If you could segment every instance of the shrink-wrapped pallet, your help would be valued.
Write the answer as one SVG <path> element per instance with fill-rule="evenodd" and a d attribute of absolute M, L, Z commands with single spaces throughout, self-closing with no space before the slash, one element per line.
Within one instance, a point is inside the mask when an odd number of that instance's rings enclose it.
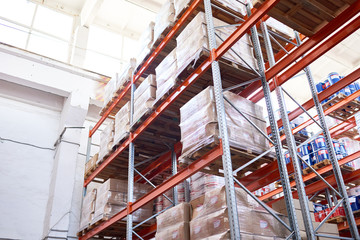
<path fill-rule="evenodd" d="M 181 203 L 167 210 L 161 214 L 156 218 L 157 222 L 157 230 L 155 238 L 158 240 L 177 239 L 186 240 L 190 239 L 189 236 L 189 230 L 190 212 L 191 212 L 189 203 Z"/>
<path fill-rule="evenodd" d="M 114 96 L 114 94 L 116 90 L 117 74 L 115 74 L 108 82 L 105 86 L 104 89 L 104 97 L 103 108 L 105 108 L 112 100 Z"/>
<path fill-rule="evenodd" d="M 175 13 L 174 4 L 173 0 L 167 0 L 162 6 L 159 12 L 156 17 L 155 21 L 154 34 L 154 42 L 155 42 L 160 38 L 164 31 L 165 30 L 173 25 L 175 20 Z"/>
<path fill-rule="evenodd" d="M 167 91 L 176 85 L 177 78 L 176 77 L 177 72 L 178 68 L 177 67 L 177 63 L 176 48 L 171 52 L 170 52 L 156 68 L 155 70 L 156 74 L 156 81 L 157 85 L 156 96 L 156 101 L 162 97 Z"/>
<path fill-rule="evenodd" d="M 182 149 L 182 154 L 179 160 L 183 163 L 189 163 L 188 159 L 199 150 L 218 141 L 219 136 L 217 118 L 216 107 L 214 101 L 214 96 L 213 87 L 209 86 L 185 104 L 180 110 L 180 122 Z M 268 149 L 268 145 L 265 138 L 227 102 L 225 102 L 225 109 L 230 146 L 242 150 L 250 151 L 258 153 L 262 153 Z M 254 123 L 260 129 L 265 132 L 266 124 L 262 114 L 262 107 L 261 107 L 242 97 L 227 91 L 223 95 L 228 99 Z"/>
<path fill-rule="evenodd" d="M 228 209 L 226 198 L 225 187 L 220 188 L 208 192 L 204 195 L 202 206 L 194 209 L 194 203 L 192 203 L 193 208 L 196 212 L 195 218 L 193 212 L 193 217 L 190 223 L 190 233 L 191 239 L 202 239 L 204 238 L 217 239 L 218 235 L 226 235 L 229 230 Z M 273 216 L 268 213 L 254 200 L 241 189 L 236 188 L 235 190 L 237 203 L 237 208 L 239 216 L 239 223 L 242 234 L 250 234 L 249 238 L 255 235 L 259 236 L 274 237 L 286 237 L 289 233 L 284 226 L 279 223 Z M 283 221 L 287 221 L 286 217 L 274 211 Z"/>
<path fill-rule="evenodd" d="M 99 152 L 98 159 L 96 163 L 96 164 L 100 164 L 104 159 L 110 152 L 112 149 L 114 138 L 114 121 L 111 120 L 110 122 L 104 129 L 100 134 L 100 139 Z"/>
<path fill-rule="evenodd" d="M 97 191 L 97 189 L 95 188 L 90 191 L 87 192 L 83 199 L 83 203 L 82 207 L 80 225 L 80 231 L 83 230 L 88 227 L 92 220 L 94 215 L 95 207 L 95 203 Z"/>
<path fill-rule="evenodd" d="M 246 15 L 246 9 L 244 4 L 242 4 L 246 1 L 240 0 L 216 0 L 212 1 L 229 8 L 239 13 L 244 16 Z M 184 11 L 186 7 L 190 5 L 192 1 L 190 0 L 174 0 L 175 15 L 177 19 L 178 18 L 182 16 L 180 14 Z"/>
<path fill-rule="evenodd" d="M 145 58 L 151 51 L 152 46 L 154 39 L 154 29 L 155 23 L 151 21 L 149 25 L 141 35 L 139 41 L 140 44 L 138 53 L 136 59 L 136 61 L 137 65 L 141 64 L 145 59 Z"/>
<path fill-rule="evenodd" d="M 115 179 L 109 179 L 98 189 L 96 201 L 94 217 L 91 223 L 94 223 L 102 219 L 109 219 L 117 213 L 127 207 L 128 198 L 127 193 L 127 181 Z M 140 222 L 148 218 L 152 215 L 153 209 L 153 201 L 152 201 L 133 213 L 133 220 L 136 222 Z M 149 191 L 150 191 L 150 187 L 146 185 L 135 183 L 134 186 L 134 201 L 141 197 Z"/>
<path fill-rule="evenodd" d="M 114 145 L 118 144 L 119 142 L 128 136 L 130 129 L 130 104 L 128 101 L 119 111 L 115 116 L 115 124 L 114 141 Z"/>
<path fill-rule="evenodd" d="M 100 154 L 96 153 L 93 157 L 92 156 L 88 162 L 86 162 L 85 167 L 85 173 L 84 175 L 86 176 L 90 174 L 96 167 L 96 163 L 98 159 L 98 155 Z"/>
<path fill-rule="evenodd" d="M 221 177 L 209 174 L 201 173 L 203 172 L 199 172 L 190 177 L 190 199 L 192 200 L 198 198 L 203 195 L 207 192 L 220 187 L 224 186 L 225 182 L 223 177 Z"/>
<path fill-rule="evenodd" d="M 136 90 L 134 94 L 134 110 L 133 121 L 134 123 L 138 121 L 142 116 L 151 110 L 153 106 L 153 102 L 155 101 L 156 97 L 156 82 L 155 75 L 150 74 L 139 86 Z"/>
<path fill-rule="evenodd" d="M 176 39 L 177 44 L 176 53 L 178 70 L 179 72 L 185 69 L 189 64 L 198 59 L 203 51 L 210 52 L 208 41 L 208 35 L 206 26 L 205 15 L 203 12 L 199 12 L 191 22 L 186 27 Z M 254 56 L 251 42 L 248 34 L 246 34 L 232 46 L 232 50 L 227 51 L 221 59 L 226 62 L 233 64 L 247 72 L 251 72 L 252 70 L 248 65 L 255 69 L 257 68 L 256 60 Z M 236 27 L 224 27 L 222 28 L 216 28 L 215 33 L 217 34 L 216 41 L 218 46 L 222 43 L 221 39 L 226 40 L 236 29 Z M 214 26 L 224 26 L 226 23 L 214 18 Z"/>
<path fill-rule="evenodd" d="M 128 64 L 125 68 L 123 72 L 119 76 L 116 82 L 116 92 L 118 92 L 119 93 L 131 80 L 133 76 L 134 71 L 136 67 L 136 60 L 135 58 L 131 58 Z"/>

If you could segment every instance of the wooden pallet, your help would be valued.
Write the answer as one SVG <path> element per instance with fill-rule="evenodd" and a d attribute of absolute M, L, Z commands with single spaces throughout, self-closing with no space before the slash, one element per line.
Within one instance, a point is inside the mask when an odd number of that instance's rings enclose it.
<path fill-rule="evenodd" d="M 346 121 L 347 120 L 355 114 L 360 111 L 360 102 L 356 99 L 336 110 L 329 113 L 329 116 L 333 117 L 342 121 Z M 347 96 L 343 94 L 339 93 L 335 96 L 335 97 L 330 100 L 322 105 L 324 110 L 328 109 L 329 108 L 339 102 L 343 101 Z"/>
<path fill-rule="evenodd" d="M 322 161 L 313 165 L 311 165 L 313 169 L 314 168 L 316 170 L 328 165 L 332 165 L 331 164 L 330 160 L 326 159 Z M 303 170 L 303 175 L 306 175 L 312 172 L 312 170 L 308 167 L 304 169 Z"/>
<path fill-rule="evenodd" d="M 274 18 L 288 26 L 307 36 L 312 36 L 328 23 L 341 13 L 353 3 L 357 0 L 338 0 L 334 1 L 328 0 L 314 0 L 310 1 L 306 0 L 281 0 L 277 5 L 268 12 L 268 15 Z M 254 0 L 253 3 L 254 7 L 258 8 L 266 0 Z"/>

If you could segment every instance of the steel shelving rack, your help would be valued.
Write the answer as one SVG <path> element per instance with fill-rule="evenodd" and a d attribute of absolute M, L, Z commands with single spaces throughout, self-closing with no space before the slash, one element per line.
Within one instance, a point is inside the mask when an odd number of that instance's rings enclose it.
<path fill-rule="evenodd" d="M 132 239 L 134 235 L 140 239 L 156 229 L 156 224 L 135 233 L 131 214 L 150 201 L 163 194 L 213 162 L 222 158 L 226 192 L 229 210 L 229 220 L 232 239 L 240 239 L 240 229 L 236 207 L 235 184 L 242 188 L 290 231 L 288 238 L 301 239 L 293 201 L 294 196 L 298 198 L 301 206 L 307 238 L 312 239 L 323 235 L 316 233 L 322 224 L 315 229 L 312 224 L 307 203 L 308 195 L 313 195 L 320 189 L 329 188 L 340 197 L 336 207 L 343 205 L 346 213 L 348 227 L 353 239 L 360 239 L 357 227 L 360 220 L 353 217 L 346 193 L 345 182 L 352 181 L 360 176 L 360 171 L 354 171 L 343 176 L 339 166 L 360 157 L 360 151 L 337 161 L 332 144 L 331 137 L 342 133 L 357 125 L 353 118 L 329 129 L 326 125 L 325 116 L 350 102 L 360 96 L 360 90 L 323 112 L 320 102 L 356 80 L 360 77 L 360 69 L 356 70 L 318 95 L 308 65 L 317 59 L 360 27 L 360 1 L 355 2 L 342 13 L 312 36 L 308 38 L 296 33 L 296 39 L 285 46 L 282 51 L 274 55 L 271 40 L 272 36 L 264 22 L 270 9 L 277 4 L 280 0 L 268 0 L 255 10 L 250 4 L 246 4 L 247 16 L 235 32 L 222 42 L 221 46 L 216 46 L 216 37 L 212 17 L 212 4 L 210 0 L 204 0 L 204 5 L 211 55 L 171 93 L 141 125 L 131 132 L 129 137 L 84 181 L 84 188 L 121 154 L 128 148 L 128 206 L 110 219 L 99 224 L 84 234 L 80 239 L 89 239 L 127 216 L 126 239 Z M 275 148 L 277 160 L 244 177 L 234 178 L 225 116 L 224 101 L 231 102 L 224 98 L 219 64 L 218 61 L 246 32 L 250 32 L 259 69 L 254 71 L 257 76 L 256 80 L 249 81 L 247 87 L 239 94 L 255 102 L 265 98 L 270 124 L 266 133 L 262 133 Z M 175 101 L 211 67 L 212 72 L 221 143 L 182 170 L 177 172 L 176 159 L 181 147 L 180 143 L 174 145 L 172 149 L 155 160 L 141 172 L 137 171 L 134 166 L 135 140 Z M 314 122 L 322 129 L 319 133 L 324 136 L 330 155 L 331 164 L 302 177 L 296 142 L 293 135 Z M 88 153 L 90 152 L 91 138 L 94 133 L 126 95 L 131 91 L 131 122 L 134 109 L 133 93 L 136 83 L 166 46 L 199 6 L 202 0 L 194 0 L 163 40 L 133 77 L 132 81 L 127 85 L 89 133 Z M 281 85 L 302 70 L 305 70 L 312 95 L 311 99 L 288 114 L 283 96 L 285 92 Z M 133 191 L 134 181 L 142 177 L 149 182 L 143 175 L 161 163 L 165 163 L 166 167 L 159 168 L 153 175 L 171 168 L 173 176 L 166 180 L 140 199 L 133 201 Z M 289 220 L 289 225 L 283 222 L 263 201 L 279 193 L 284 194 Z M 318 114 L 294 129 L 289 126 L 291 121 L 314 106 Z M 258 198 L 251 193 L 257 189 L 275 181 L 281 179 L 282 187 Z M 275 89 L 282 119 L 276 122 L 270 94 Z M 258 31 L 260 25 L 263 39 L 269 63 L 264 63 Z M 293 162 L 287 165 L 283 156 L 283 147 L 288 149 Z M 321 179 L 305 187 L 304 182 L 316 178 Z M 281 136 L 278 130 L 279 126 L 284 126 L 285 134 Z M 294 172 L 295 181 L 290 181 L 288 176 Z M 332 171 L 333 175 L 326 177 L 321 175 Z M 255 162 L 260 157 L 257 157 L 245 165 Z M 272 133 L 272 138 L 267 137 L 267 133 Z M 286 147 L 281 143 L 286 139 Z M 323 221 L 327 220 L 336 208 Z M 290 191 L 296 186 L 296 192 Z M 340 225 L 339 229 L 346 229 Z M 176 196 L 173 203 L 176 204 Z M 135 172 L 139 175 L 134 177 Z"/>

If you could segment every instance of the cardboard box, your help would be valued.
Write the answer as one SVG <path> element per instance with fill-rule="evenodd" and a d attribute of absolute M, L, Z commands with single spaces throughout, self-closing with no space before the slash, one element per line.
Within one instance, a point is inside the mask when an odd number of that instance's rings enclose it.
<path fill-rule="evenodd" d="M 188 203 L 181 203 L 167 210 L 158 216 L 156 217 L 157 223 L 157 231 L 161 231 L 166 228 L 181 222 L 190 222 L 190 204 Z"/>
<path fill-rule="evenodd" d="M 191 219 L 194 219 L 201 215 L 201 211 L 202 213 L 204 203 L 205 195 L 203 195 L 195 199 L 190 202 L 192 211 L 192 215 Z"/>
<path fill-rule="evenodd" d="M 170 226 L 160 231 L 157 231 L 155 238 L 157 240 L 190 240 L 189 231 L 189 222 L 183 222 L 173 225 Z"/>
<path fill-rule="evenodd" d="M 280 200 L 279 200 L 272 204 L 272 208 L 277 211 L 283 213 L 285 209 L 285 213 L 286 211 L 286 207 L 284 198 Z M 301 210 L 300 203 L 298 199 L 293 199 L 295 209 L 297 210 Z M 310 212 L 314 212 L 314 207 L 313 202 L 309 201 L 308 203 L 309 209 Z"/>

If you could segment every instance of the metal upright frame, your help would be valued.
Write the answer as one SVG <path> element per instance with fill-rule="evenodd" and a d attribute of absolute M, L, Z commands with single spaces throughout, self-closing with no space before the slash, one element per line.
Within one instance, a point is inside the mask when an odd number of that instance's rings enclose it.
<path fill-rule="evenodd" d="M 336 182 L 340 187 L 339 191 L 343 198 L 336 205 L 344 204 L 347 209 L 347 215 L 353 237 L 358 240 L 358 234 L 355 221 L 349 210 L 344 183 L 339 166 L 360 157 L 360 151 L 338 161 L 332 159 L 332 166 L 327 166 L 305 176 L 301 175 L 300 166 L 297 160 L 302 158 L 296 152 L 297 147 L 292 134 L 319 119 L 328 146 L 332 147 L 330 134 L 334 134 L 346 128 L 353 127 L 354 121 L 334 127 L 329 131 L 324 123 L 324 115 L 319 101 L 329 96 L 360 77 L 360 69 L 356 70 L 342 80 L 320 94 L 316 93 L 313 80 L 309 79 L 313 98 L 291 113 L 287 115 L 283 92 L 280 86 L 298 72 L 360 27 L 360 16 L 354 19 L 319 46 L 315 46 L 328 35 L 345 24 L 360 11 L 360 2 L 355 3 L 304 43 L 299 46 L 294 46 L 294 41 L 290 43 L 279 54 L 273 56 L 269 33 L 265 24 L 261 24 L 265 44 L 270 63 L 264 64 L 256 23 L 266 18 L 266 13 L 280 1 L 278 0 L 267 0 L 257 10 L 252 11 L 250 3 L 246 5 L 248 16 L 226 40 L 222 39 L 220 46 L 216 46 L 216 36 L 212 16 L 212 0 L 194 0 L 166 37 L 153 52 L 129 83 L 89 133 L 89 143 L 91 143 L 91 137 L 129 90 L 131 90 L 130 120 L 131 124 L 133 117 L 135 83 L 152 63 L 179 29 L 183 26 L 196 8 L 204 1 L 208 37 L 211 54 L 194 72 L 177 87 L 137 129 L 133 130 L 128 138 L 85 180 L 84 187 L 88 185 L 91 181 L 126 149 L 129 148 L 128 183 L 128 207 L 106 221 L 99 224 L 79 238 L 88 239 L 127 216 L 126 239 L 132 239 L 133 234 L 142 239 L 142 233 L 133 230 L 162 212 L 155 215 L 133 227 L 132 214 L 150 201 L 161 195 L 167 191 L 173 189 L 174 193 L 173 205 L 177 204 L 176 186 L 180 183 L 185 181 L 192 175 L 220 158 L 223 164 L 231 237 L 233 239 L 240 239 L 240 229 L 236 204 L 235 185 L 239 186 L 291 232 L 287 238 L 300 239 L 300 233 L 293 201 L 293 193 L 299 197 L 308 239 L 315 239 L 316 234 L 311 223 L 305 191 L 313 193 L 321 187 L 330 189 L 338 193 L 332 186 Z M 146 176 L 146 172 L 137 171 L 134 164 L 135 150 L 134 142 L 146 129 L 161 114 L 184 92 L 211 67 L 212 69 L 215 99 L 220 136 L 220 143 L 202 157 L 196 160 L 186 168 L 178 171 L 176 153 L 181 145 L 177 144 L 168 152 L 161 155 L 155 162 L 167 161 L 169 166 L 160 171 L 171 168 L 173 175 L 156 187 Z M 219 65 L 218 61 L 235 43 L 250 30 L 258 65 L 258 70 L 253 69 L 259 77 L 245 83 L 250 85 L 240 95 L 246 97 L 262 86 L 262 90 L 249 99 L 256 103 L 260 98 L 265 97 L 270 124 L 268 133 L 272 132 L 272 140 L 253 123 L 223 95 L 222 85 Z M 234 171 L 232 166 L 225 111 L 225 100 L 271 143 L 275 146 Z M 280 219 L 274 211 L 261 201 L 283 191 L 289 218 L 289 225 Z M 249 175 L 238 179 L 233 176 L 239 171 L 243 169 L 271 151 L 276 150 L 277 161 L 273 162 Z M 313 106 L 317 108 L 319 117 L 311 118 L 309 122 L 292 130 L 289 122 Z M 133 197 L 134 179 L 139 180 L 141 178 L 155 188 L 135 202 Z M 251 192 L 279 179 L 281 180 L 283 189 L 277 189 L 268 194 L 258 198 Z M 270 96 L 270 92 L 276 88 L 282 120 L 276 121 Z M 281 141 L 286 138 L 293 165 L 286 165 L 282 150 Z M 304 186 L 304 182 L 319 176 L 324 182 L 319 181 L 310 186 Z M 324 113 L 329 113 L 357 96 L 353 95 Z M 319 175 L 334 170 L 335 180 L 328 177 L 324 179 Z M 359 171 L 353 174 L 344 175 L 348 181 L 360 175 Z M 285 129 L 285 136 L 280 136 L 278 129 L 283 124 Z M 290 172 L 295 172 L 295 181 L 290 182 L 289 177 Z M 309 53 L 301 60 L 288 67 L 292 63 L 306 53 Z M 296 186 L 298 192 L 292 193 L 291 188 Z M 284 68 L 286 71 L 277 76 Z M 139 175 L 134 178 L 134 171 Z M 239 84 L 231 88 L 243 86 Z M 262 171 L 270 171 L 268 175 Z M 292 48 L 292 52 L 285 56 Z M 274 61 L 282 58 L 278 63 Z M 186 196 L 187 202 L 190 196 Z M 154 230 L 154 226 L 149 229 Z"/>

